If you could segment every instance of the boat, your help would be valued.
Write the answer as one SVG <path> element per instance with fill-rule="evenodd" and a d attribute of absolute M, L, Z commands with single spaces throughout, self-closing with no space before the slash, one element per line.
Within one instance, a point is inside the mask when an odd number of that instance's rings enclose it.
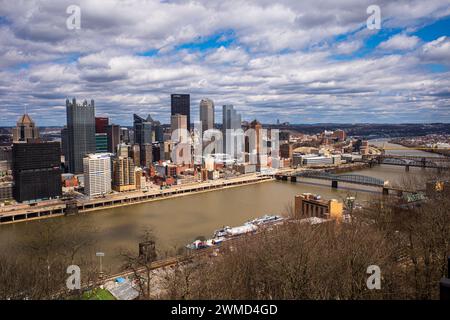
<path fill-rule="evenodd" d="M 196 240 L 190 244 L 186 245 L 186 248 L 193 250 L 203 249 L 208 247 L 207 243 L 204 241 L 198 240 Z"/>
<path fill-rule="evenodd" d="M 257 218 L 246 222 L 246 225 L 252 224 L 258 226 L 267 224 L 277 222 L 284 220 L 284 218 L 280 216 L 276 215 L 264 215 L 263 217 Z"/>

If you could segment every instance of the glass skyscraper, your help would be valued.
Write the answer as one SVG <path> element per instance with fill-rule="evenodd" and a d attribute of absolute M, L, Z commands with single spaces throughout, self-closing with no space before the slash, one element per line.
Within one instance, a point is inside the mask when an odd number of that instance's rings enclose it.
<path fill-rule="evenodd" d="M 187 129 L 190 130 L 190 126 L 191 122 L 190 117 L 190 95 L 188 94 L 172 94 L 171 97 L 171 114 L 172 116 L 177 114 L 186 115 L 187 117 Z"/>
<path fill-rule="evenodd" d="M 81 104 L 77 104 L 75 97 L 71 103 L 67 98 L 66 102 L 68 145 L 67 149 L 68 153 L 67 157 L 69 172 L 76 174 L 83 173 L 83 158 L 88 154 L 96 152 L 95 125 L 95 108 L 94 101 L 93 99 L 89 105 L 86 100 Z"/>

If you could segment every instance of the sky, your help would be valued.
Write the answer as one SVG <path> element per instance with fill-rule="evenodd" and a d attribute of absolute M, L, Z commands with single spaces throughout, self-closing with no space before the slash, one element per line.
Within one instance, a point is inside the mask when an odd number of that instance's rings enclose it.
<path fill-rule="evenodd" d="M 232 103 L 246 121 L 256 119 L 264 123 L 286 122 L 295 123 L 397 123 L 450 122 L 450 0 L 375 1 L 347 0 L 279 0 L 242 1 L 238 0 L 157 1 L 133 0 L 112 1 L 74 0 L 0 0 L 0 126 L 14 126 L 19 116 L 25 112 L 29 113 L 38 126 L 60 126 L 66 124 L 65 99 L 75 97 L 78 101 L 95 99 L 97 116 L 108 116 L 114 124 L 131 125 L 133 112 L 145 117 L 148 113 L 165 124 L 170 121 L 170 93 L 191 93 L 191 119 L 196 122 L 199 117 L 198 105 L 202 98 L 211 98 L 216 106 L 216 123 L 221 122 L 221 105 Z M 379 5 L 381 18 L 380 29 L 368 28 L 367 21 L 372 14 L 366 10 L 372 4 Z M 75 23 L 67 9 L 71 4 L 80 8 L 80 29 L 68 28 L 67 21 Z"/>

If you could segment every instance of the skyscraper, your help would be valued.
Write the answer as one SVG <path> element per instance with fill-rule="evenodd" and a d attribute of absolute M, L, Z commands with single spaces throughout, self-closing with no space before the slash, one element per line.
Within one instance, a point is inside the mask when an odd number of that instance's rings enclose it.
<path fill-rule="evenodd" d="M 25 114 L 21 116 L 17 122 L 17 127 L 12 129 L 13 137 L 13 142 L 26 142 L 29 140 L 39 139 L 39 131 L 35 124 L 31 118 L 28 114 Z"/>
<path fill-rule="evenodd" d="M 95 117 L 95 127 L 96 133 L 106 133 L 106 127 L 108 126 L 109 122 L 109 118 L 105 117 Z"/>
<path fill-rule="evenodd" d="M 120 131 L 121 129 L 119 125 L 111 124 L 107 126 L 106 125 L 107 141 L 108 145 L 107 147 L 107 151 L 111 153 L 117 153 L 117 147 L 119 143 L 120 145 Z"/>
<path fill-rule="evenodd" d="M 226 133 L 230 134 L 230 132 L 236 132 L 236 130 L 241 129 L 241 115 L 235 110 L 233 105 L 223 105 L 223 123 L 222 127 L 223 135 L 223 143 L 224 153 L 227 153 L 231 155 L 236 154 L 235 152 L 239 152 L 235 149 L 236 143 L 236 139 L 233 141 L 229 140 L 230 136 L 229 138 Z M 241 151 L 243 150 L 238 150 Z"/>
<path fill-rule="evenodd" d="M 13 143 L 13 175 L 14 183 L 13 194 L 15 199 L 19 202 L 36 200 L 53 198 L 61 196 L 62 192 L 61 180 L 60 157 L 61 150 L 59 142 L 51 142 L 47 143 Z"/>
<path fill-rule="evenodd" d="M 211 99 L 205 98 L 207 99 L 202 99 L 200 103 L 200 120 L 202 123 L 202 131 L 204 131 L 215 128 L 214 127 L 214 103 Z"/>
<path fill-rule="evenodd" d="M 68 138 L 68 155 L 66 155 L 68 162 L 69 172 L 76 174 L 83 173 L 83 158 L 86 154 L 95 153 L 96 149 L 95 130 L 95 110 L 94 101 L 93 99 L 89 105 L 86 100 L 81 104 L 77 104 L 75 97 L 71 103 L 67 98 L 66 103 L 67 122 Z"/>
<path fill-rule="evenodd" d="M 113 189 L 120 192 L 125 191 L 136 190 L 135 181 L 135 167 L 134 163 L 132 159 L 128 157 L 120 157 L 120 156 L 113 159 Z"/>
<path fill-rule="evenodd" d="M 84 184 L 85 194 L 91 197 L 107 194 L 111 192 L 111 162 L 109 153 L 102 153 L 100 154 L 89 154 L 83 158 L 84 180 Z"/>
<path fill-rule="evenodd" d="M 183 134 L 187 129 L 187 116 L 179 114 L 176 114 L 171 116 L 171 128 L 173 140 L 177 142 L 180 142 Z M 177 136 L 174 137 L 174 132 L 179 129 Z"/>
<path fill-rule="evenodd" d="M 191 125 L 190 116 L 190 95 L 188 94 L 172 94 L 171 97 L 171 115 L 179 114 L 184 115 L 187 117 L 187 129 L 190 130 L 190 123 Z"/>
<path fill-rule="evenodd" d="M 152 133 L 153 119 L 149 114 L 146 119 L 145 119 L 135 114 L 133 115 L 134 119 L 133 123 L 134 131 L 134 143 L 139 145 L 140 151 L 140 165 L 145 167 L 151 161 L 148 156 L 149 149 L 151 148 L 153 132 Z M 136 165 L 139 165 L 137 162 Z"/>

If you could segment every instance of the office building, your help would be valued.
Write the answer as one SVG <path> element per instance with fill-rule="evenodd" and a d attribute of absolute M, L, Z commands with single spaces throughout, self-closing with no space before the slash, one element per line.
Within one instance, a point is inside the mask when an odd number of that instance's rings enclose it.
<path fill-rule="evenodd" d="M 100 154 L 89 154 L 83 159 L 84 171 L 84 184 L 85 194 L 91 197 L 105 195 L 111 192 L 111 161 L 109 153 L 102 153 Z"/>
<path fill-rule="evenodd" d="M 120 130 L 120 142 L 123 143 L 130 144 L 131 140 L 130 137 L 130 133 L 129 129 L 125 127 L 121 127 Z"/>
<path fill-rule="evenodd" d="M 107 151 L 110 153 L 117 153 L 117 147 L 119 143 L 120 145 L 120 125 L 111 124 L 107 126 L 106 125 L 107 141 L 108 145 L 107 146 Z"/>
<path fill-rule="evenodd" d="M 171 97 L 171 114 L 172 116 L 177 114 L 184 115 L 187 117 L 187 128 L 190 132 L 191 125 L 190 112 L 190 95 L 188 94 L 172 94 Z"/>
<path fill-rule="evenodd" d="M 96 153 L 104 153 L 108 152 L 108 143 L 107 134 L 105 133 L 97 133 L 95 134 L 96 144 Z"/>
<path fill-rule="evenodd" d="M 140 158 L 141 158 L 140 155 L 141 154 L 140 147 L 138 144 L 133 144 L 130 149 L 129 154 L 129 158 L 130 156 L 133 160 L 136 167 L 140 166 L 141 163 Z"/>
<path fill-rule="evenodd" d="M 149 168 L 151 166 L 153 159 L 152 148 L 152 144 L 145 144 L 140 147 L 140 158 L 141 166 L 145 168 Z"/>
<path fill-rule="evenodd" d="M 211 99 L 205 98 L 207 99 L 202 99 L 200 103 L 200 120 L 202 124 L 202 130 L 203 132 L 214 128 L 214 123 L 215 119 L 214 112 L 214 103 Z"/>
<path fill-rule="evenodd" d="M 95 130 L 95 107 L 93 99 L 89 105 L 86 100 L 82 104 L 78 104 L 75 98 L 70 102 L 67 98 L 66 102 L 67 124 L 68 147 L 67 148 L 68 153 L 66 156 L 68 164 L 68 171 L 75 174 L 83 173 L 83 158 L 88 154 L 95 153 L 96 149 Z"/>
<path fill-rule="evenodd" d="M 106 133 L 106 127 L 108 126 L 109 122 L 109 118 L 105 117 L 95 117 L 95 132 L 98 133 Z"/>
<path fill-rule="evenodd" d="M 223 143 L 224 153 L 234 156 L 242 153 L 243 149 L 243 145 L 241 150 L 236 150 L 238 140 L 235 136 L 233 140 L 229 140 L 233 137 L 228 135 L 236 133 L 236 130 L 241 129 L 241 115 L 237 113 L 233 105 L 223 105 L 223 123 L 222 127 L 223 135 Z"/>
<path fill-rule="evenodd" d="M 176 114 L 171 116 L 171 122 L 172 140 L 176 142 L 178 142 L 182 141 L 182 139 L 183 135 L 187 135 L 187 116 L 179 114 Z"/>
<path fill-rule="evenodd" d="M 13 156 L 13 177 L 14 181 L 13 194 L 15 200 L 19 202 L 56 198 L 61 196 L 62 192 L 61 180 L 60 157 L 61 150 L 59 142 L 51 142 L 47 143 L 14 143 L 12 148 Z"/>
<path fill-rule="evenodd" d="M 134 163 L 132 159 L 128 157 L 117 157 L 113 159 L 113 190 L 120 192 L 134 190 L 136 189 L 135 180 L 135 167 Z"/>
<path fill-rule="evenodd" d="M 13 137 L 13 143 L 22 142 L 26 142 L 29 140 L 34 140 L 39 138 L 39 131 L 35 124 L 31 118 L 28 114 L 25 114 L 21 116 L 17 122 L 16 127 L 12 129 Z"/>
<path fill-rule="evenodd" d="M 0 201 L 2 201 L 9 200 L 13 198 L 13 186 L 12 182 L 8 181 L 9 182 L 0 182 Z"/>
<path fill-rule="evenodd" d="M 153 136 L 153 125 L 154 121 L 150 115 L 145 119 L 135 114 L 133 115 L 134 119 L 133 123 L 134 133 L 134 143 L 139 145 L 140 151 L 141 152 L 140 157 L 140 166 L 146 166 L 146 159 L 148 163 L 148 158 L 145 153 L 148 148 L 145 147 L 145 145 L 151 145 Z"/>

